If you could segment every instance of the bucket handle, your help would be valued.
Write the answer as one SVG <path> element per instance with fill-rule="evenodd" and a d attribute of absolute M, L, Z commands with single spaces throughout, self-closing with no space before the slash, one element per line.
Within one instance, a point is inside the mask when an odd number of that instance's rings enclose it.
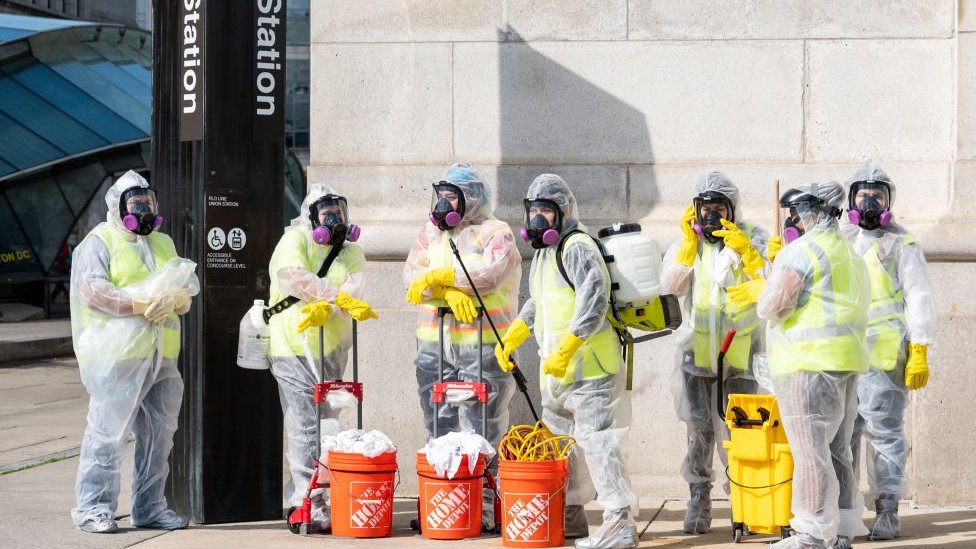
<path fill-rule="evenodd" d="M 564 492 L 567 488 L 569 480 L 567 475 L 567 478 L 561 486 L 554 492 L 553 492 L 545 502 L 546 505 L 549 505 L 553 498 L 559 494 L 559 493 Z M 501 499 L 500 494 L 496 487 L 495 492 L 497 498 Z M 504 502 L 502 499 L 502 505 L 504 508 Z"/>
<path fill-rule="evenodd" d="M 725 467 L 725 474 L 730 483 L 738 487 L 746 489 L 765 489 L 772 488 L 789 483 L 793 480 L 792 476 L 785 480 L 768 485 L 764 486 L 750 486 L 739 483 L 732 479 L 729 473 L 729 467 Z"/>
<path fill-rule="evenodd" d="M 399 467 L 397 467 L 394 471 L 396 475 L 396 481 L 390 496 L 395 498 L 395 494 L 401 482 L 401 477 Z M 338 485 L 341 486 L 341 483 L 336 483 L 332 481 L 333 477 L 332 472 L 333 470 L 327 465 L 316 459 L 330 474 L 330 488 L 333 488 Z M 386 471 L 381 472 L 365 473 L 366 474 L 374 474 L 385 473 Z M 353 471 L 335 470 L 339 472 L 353 472 Z M 348 491 L 345 495 L 350 495 Z M 358 471 L 354 472 L 363 473 Z"/>
<path fill-rule="evenodd" d="M 486 477 L 484 474 L 470 477 L 460 477 L 456 476 L 451 478 L 435 476 L 431 476 L 427 475 L 417 472 L 418 477 L 421 477 L 433 480 L 463 481 L 468 481 L 478 479 Z"/>

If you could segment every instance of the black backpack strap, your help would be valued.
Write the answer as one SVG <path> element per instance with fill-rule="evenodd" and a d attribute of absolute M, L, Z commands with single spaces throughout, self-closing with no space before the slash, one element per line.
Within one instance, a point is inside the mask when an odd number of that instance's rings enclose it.
<path fill-rule="evenodd" d="M 575 287 L 566 272 L 562 257 L 565 246 L 570 237 L 576 234 L 582 234 L 590 238 L 596 246 L 604 263 L 608 264 L 614 261 L 613 256 L 608 256 L 605 249 L 600 241 L 589 234 L 578 229 L 574 229 L 562 237 L 556 247 L 556 261 L 558 270 L 562 277 L 569 287 L 575 291 Z M 611 291 L 618 289 L 617 284 L 611 281 Z"/>
<path fill-rule="evenodd" d="M 271 307 L 264 309 L 262 315 L 266 325 L 272 316 L 282 312 L 301 300 L 294 296 L 289 295 Z M 316 276 L 321 279 L 325 276 L 339 254 L 341 250 L 341 246 L 333 246 L 330 250 L 325 259 Z"/>
<path fill-rule="evenodd" d="M 622 348 L 622 357 L 627 367 L 626 382 L 626 390 L 632 390 L 633 376 L 633 352 L 634 338 L 624 326 L 619 318 L 612 292 L 618 289 L 619 285 L 611 280 L 610 291 L 608 295 L 608 318 L 612 321 L 611 326 L 617 336 Z M 556 254 L 557 268 L 565 281 L 575 292 L 575 287 L 567 273 L 562 258 L 564 247 L 571 236 L 577 233 L 584 234 L 594 242 L 604 263 L 608 264 L 614 261 L 614 257 L 607 254 L 601 242 L 584 231 L 574 229 L 565 235 L 557 245 Z"/>
<path fill-rule="evenodd" d="M 560 274 L 569 287 L 575 291 L 575 286 L 568 276 L 567 272 L 566 272 L 562 257 L 565 246 L 570 237 L 576 234 L 588 234 L 578 229 L 574 229 L 561 238 L 557 245 L 556 252 L 556 261 L 558 270 Z"/>

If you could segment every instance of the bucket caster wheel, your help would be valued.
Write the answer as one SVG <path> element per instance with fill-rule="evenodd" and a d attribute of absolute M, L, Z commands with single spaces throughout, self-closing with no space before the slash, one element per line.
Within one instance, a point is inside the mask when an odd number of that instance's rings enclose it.
<path fill-rule="evenodd" d="M 785 539 L 791 536 L 792 534 L 792 529 L 787 526 L 783 526 L 785 527 L 781 527 L 781 530 L 780 535 L 781 539 Z"/>
<path fill-rule="evenodd" d="M 744 535 L 744 531 L 745 531 L 743 523 L 733 523 L 733 543 L 740 543 Z"/>
<path fill-rule="evenodd" d="M 299 507 L 290 507 L 286 515 L 286 523 L 288 528 L 291 533 L 296 534 L 300 533 L 301 524 L 300 513 L 298 513 Z M 293 522 L 294 519 L 297 522 Z"/>
<path fill-rule="evenodd" d="M 417 506 L 417 518 L 411 519 L 409 525 L 411 529 L 418 532 L 420 535 L 422 532 L 421 526 L 419 518 L 420 518 L 420 502 L 418 499 Z"/>

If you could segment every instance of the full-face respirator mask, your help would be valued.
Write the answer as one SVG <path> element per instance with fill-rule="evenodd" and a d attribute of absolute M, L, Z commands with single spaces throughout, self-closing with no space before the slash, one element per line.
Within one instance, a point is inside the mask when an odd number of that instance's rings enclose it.
<path fill-rule="evenodd" d="M 555 201 L 548 199 L 524 199 L 524 214 L 523 225 L 520 231 L 521 237 L 535 249 L 539 249 L 554 245 L 559 241 L 562 228 L 562 221 L 563 215 L 561 209 Z M 551 213 L 553 218 L 551 223 L 544 213 Z"/>
<path fill-rule="evenodd" d="M 693 199 L 693 204 L 696 216 L 696 222 L 693 228 L 698 235 L 713 244 L 722 240 L 720 237 L 713 236 L 712 232 L 724 229 L 721 223 L 721 218 L 734 223 L 734 207 L 730 199 L 721 193 L 714 191 L 705 191 Z M 727 215 L 723 216 L 720 210 L 721 206 L 725 208 Z M 706 215 L 701 215 L 704 209 Z"/>
<path fill-rule="evenodd" d="M 442 231 L 453 229 L 460 225 L 465 213 L 466 205 L 464 193 L 458 185 L 445 181 L 441 181 L 432 185 L 433 191 L 432 203 L 428 219 Z"/>
<path fill-rule="evenodd" d="M 346 199 L 340 196 L 329 194 L 318 199 L 309 206 L 309 216 L 312 226 L 312 239 L 316 244 L 338 246 L 347 240 L 354 243 L 359 239 L 361 230 L 358 225 L 348 223 Z"/>
<path fill-rule="evenodd" d="M 868 230 L 874 230 L 886 226 L 891 222 L 892 216 L 890 209 L 893 197 L 893 190 L 888 182 L 882 181 L 859 181 L 851 184 L 848 195 L 848 218 L 850 222 Z M 858 193 L 862 194 L 858 207 Z"/>
<path fill-rule="evenodd" d="M 156 195 L 155 190 L 145 187 L 137 186 L 124 190 L 120 197 L 119 214 L 124 228 L 138 235 L 146 236 L 160 227 L 163 221 L 162 216 L 158 215 Z"/>
<path fill-rule="evenodd" d="M 841 210 L 835 207 L 828 207 L 823 199 L 796 189 L 790 189 L 781 196 L 779 204 L 784 214 L 784 221 L 782 236 L 785 244 L 789 244 L 804 235 L 808 224 L 817 222 L 818 216 L 827 215 L 836 218 L 840 216 Z"/>

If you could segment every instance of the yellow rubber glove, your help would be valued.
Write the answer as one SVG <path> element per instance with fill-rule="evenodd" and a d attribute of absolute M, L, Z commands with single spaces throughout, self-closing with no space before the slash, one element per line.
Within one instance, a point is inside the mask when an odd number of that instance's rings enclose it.
<path fill-rule="evenodd" d="M 450 286 L 454 286 L 455 279 L 453 267 L 441 267 L 439 268 L 431 269 L 419 276 L 412 282 L 410 287 L 407 292 L 406 301 L 415 304 L 419 304 L 423 298 L 423 293 L 427 288 L 435 285 Z"/>
<path fill-rule="evenodd" d="M 177 289 L 176 291 L 177 299 L 174 305 L 174 311 L 178 312 L 186 309 L 190 302 L 190 296 L 186 290 L 182 289 Z"/>
<path fill-rule="evenodd" d="M 511 371 L 515 365 L 510 358 L 512 353 L 530 337 L 531 331 L 525 322 L 518 317 L 509 327 L 502 337 L 500 342 L 496 344 L 494 351 L 495 356 L 500 368 L 504 371 Z"/>
<path fill-rule="evenodd" d="M 783 247 L 783 240 L 781 236 L 772 236 L 769 240 L 767 246 L 767 257 L 770 263 L 772 263 L 777 255 Z"/>
<path fill-rule="evenodd" d="M 741 306 L 745 306 L 757 303 L 759 298 L 766 286 L 766 280 L 762 278 L 757 278 L 735 286 L 729 287 L 726 294 L 729 300 Z"/>
<path fill-rule="evenodd" d="M 353 297 L 341 291 L 335 299 L 335 304 L 346 311 L 354 319 L 361 322 L 372 318 L 375 319 L 379 317 L 366 302 Z"/>
<path fill-rule="evenodd" d="M 689 205 L 683 212 L 680 222 L 680 227 L 683 235 L 683 239 L 675 257 L 676 262 L 689 267 L 693 265 L 695 257 L 697 253 L 698 241 L 698 234 L 694 231 L 693 226 L 696 221 L 696 214 L 693 205 Z"/>
<path fill-rule="evenodd" d="M 712 235 L 723 238 L 724 244 L 736 252 L 742 260 L 745 273 L 752 278 L 758 277 L 760 272 L 764 268 L 764 263 L 758 251 L 752 245 L 747 235 L 733 223 L 725 219 L 719 219 L 724 229 L 722 230 L 713 231 Z"/>
<path fill-rule="evenodd" d="M 471 323 L 475 321 L 478 315 L 477 307 L 471 297 L 456 288 L 450 287 L 445 289 L 444 298 L 447 302 L 457 320 L 463 323 Z"/>
<path fill-rule="evenodd" d="M 143 313 L 144 317 L 151 322 L 158 324 L 164 322 L 169 313 L 173 312 L 177 303 L 186 292 L 181 289 L 167 289 L 152 297 L 148 301 L 148 305 Z"/>
<path fill-rule="evenodd" d="M 132 304 L 132 314 L 142 316 L 145 312 L 149 305 L 149 300 L 139 300 L 133 299 Z"/>
<path fill-rule="evenodd" d="M 463 292 L 452 286 L 438 286 L 436 285 L 431 287 L 431 296 L 435 298 L 445 299 L 450 307 L 455 318 L 463 323 L 472 323 L 477 317 L 477 309 L 472 298 Z"/>
<path fill-rule="evenodd" d="M 297 329 L 298 333 L 302 333 L 310 327 L 320 327 L 324 325 L 332 310 L 332 306 L 326 301 L 319 301 L 317 302 L 309 303 L 301 308 L 301 312 L 305 315 L 299 323 Z"/>
<path fill-rule="evenodd" d="M 923 388 L 927 385 L 929 374 L 929 370 L 927 362 L 927 345 L 910 343 L 908 358 L 906 365 L 905 376 L 905 384 L 908 389 L 913 390 L 917 390 Z"/>
<path fill-rule="evenodd" d="M 543 366 L 543 370 L 546 375 L 550 375 L 557 378 L 561 378 L 565 375 L 571 359 L 585 341 L 571 333 L 567 332 L 562 338 L 556 350 L 547 357 Z"/>

